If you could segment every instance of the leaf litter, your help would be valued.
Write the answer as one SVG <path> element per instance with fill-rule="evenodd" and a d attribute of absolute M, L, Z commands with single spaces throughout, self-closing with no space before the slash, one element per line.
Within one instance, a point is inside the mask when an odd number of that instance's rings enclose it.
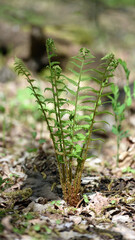
<path fill-rule="evenodd" d="M 8 179 L 0 186 L 5 189 L 0 194 L 0 206 L 2 214 L 1 226 L 3 227 L 3 231 L 0 233 L 1 239 L 13 239 L 17 239 L 18 235 L 20 239 L 128 239 L 126 240 L 135 239 L 135 190 L 134 192 L 135 181 L 131 173 L 125 174 L 117 178 L 110 175 L 105 176 L 101 165 L 99 161 L 99 171 L 96 173 L 91 172 L 91 175 L 86 169 L 82 181 L 82 187 L 84 192 L 88 198 L 88 203 L 85 203 L 83 198 L 78 208 L 69 207 L 62 199 L 62 193 L 58 178 L 58 174 L 55 163 L 53 152 L 48 149 L 48 153 L 45 154 L 40 146 L 40 150 L 36 153 L 20 155 L 20 160 L 18 157 L 18 166 L 13 159 L 13 156 L 1 157 L 0 162 L 1 169 L 0 172 L 3 180 Z M 20 191 L 22 191 L 28 188 L 33 190 L 25 195 Z M 52 186 L 55 181 L 56 183 L 53 189 Z"/>

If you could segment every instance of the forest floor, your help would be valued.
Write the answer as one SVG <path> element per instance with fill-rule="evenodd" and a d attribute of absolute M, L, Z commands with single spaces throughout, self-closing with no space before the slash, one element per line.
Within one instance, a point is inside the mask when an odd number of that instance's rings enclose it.
<path fill-rule="evenodd" d="M 80 204 L 76 207 L 71 207 L 66 204 L 62 198 L 62 193 L 53 149 L 45 123 L 41 121 L 40 116 L 38 116 L 36 108 L 31 109 L 31 103 L 33 100 L 27 92 L 23 78 L 22 77 L 7 83 L 1 83 L 1 92 L 6 98 L 6 101 L 4 97 L 1 107 L 1 118 L 0 153 L 0 183 L 1 187 L 0 198 L 0 216 L 1 220 L 0 227 L 0 239 L 4 240 L 11 239 L 36 239 L 104 239 L 131 240 L 135 239 L 135 140 L 134 136 L 135 132 L 134 126 L 135 120 L 135 107 L 134 102 L 126 114 L 126 118 L 123 127 L 131 133 L 129 137 L 121 141 L 120 148 L 119 166 L 116 168 L 116 138 L 111 131 L 111 127 L 113 123 L 113 116 L 108 120 L 111 126 L 107 128 L 107 132 L 102 136 L 105 142 L 102 144 L 97 143 L 97 147 L 94 153 L 99 157 L 93 158 L 88 158 L 85 164 L 84 172 L 82 177 L 82 198 Z M 16 87 L 21 90 L 16 94 Z M 26 105 L 22 105 L 25 101 L 27 96 Z M 39 117 L 37 121 L 33 116 Z M 103 120 L 106 120 L 106 116 L 103 116 Z M 85 200 L 83 195 L 87 196 Z"/>
<path fill-rule="evenodd" d="M 82 192 L 82 197 L 79 205 L 75 207 L 71 207 L 66 204 L 62 197 L 62 191 L 59 180 L 54 151 L 46 127 L 45 123 L 41 121 L 41 115 L 37 113 L 36 107 L 30 94 L 26 88 L 27 84 L 23 78 L 15 76 L 13 72 L 9 72 L 13 80 L 9 81 L 0 82 L 0 150 L 0 240 L 42 240 L 47 239 L 54 240 L 77 240 L 81 239 L 102 240 L 135 240 L 135 100 L 126 114 L 126 118 L 123 124 L 123 128 L 129 131 L 129 137 L 121 141 L 120 148 L 119 167 L 116 166 L 116 138 L 110 130 L 114 122 L 113 117 L 107 118 L 111 126 L 106 129 L 107 133 L 103 135 L 104 143 L 102 144 L 97 143 L 95 152 L 91 152 L 98 156 L 95 158 L 88 158 L 86 162 L 81 184 Z M 123 41 L 124 46 L 120 46 L 115 45 L 115 50 L 120 57 L 126 60 L 131 56 L 129 63 L 132 70 L 133 66 L 134 57 L 130 55 L 132 48 L 122 50 L 125 46 Z M 9 66 L 13 64 L 14 59 L 10 56 L 8 59 Z M 119 16 L 115 14 L 115 21 L 122 21 Z M 101 20 L 103 25 L 106 18 L 105 14 Z M 134 73 L 131 73 L 131 84 L 134 78 Z M 103 48 L 103 42 L 100 46 L 97 41 L 98 48 Z M 129 45 L 133 45 L 132 37 Z M 117 81 L 121 78 L 120 71 Z M 131 32 L 135 30 L 130 25 Z M 116 29 L 118 34 L 120 29 Z M 106 120 L 104 115 L 102 120 Z M 7 67 L 6 72 L 10 70 Z M 2 70 L 0 73 L 2 77 Z M 78 48 L 78 44 L 75 49 Z"/>

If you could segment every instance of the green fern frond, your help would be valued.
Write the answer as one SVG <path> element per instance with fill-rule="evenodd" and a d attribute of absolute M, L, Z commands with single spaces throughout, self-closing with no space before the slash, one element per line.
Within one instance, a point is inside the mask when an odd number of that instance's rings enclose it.
<path fill-rule="evenodd" d="M 103 133 L 107 132 L 105 130 L 101 128 L 96 128 L 98 129 L 93 129 L 92 132 L 105 132 Z"/>
<path fill-rule="evenodd" d="M 76 82 L 72 79 L 66 76 L 64 76 L 65 78 L 66 79 L 75 86 L 77 86 L 77 82 Z"/>
<path fill-rule="evenodd" d="M 94 112 L 95 109 L 90 106 L 84 105 L 80 106 L 82 105 L 78 105 L 77 108 L 77 110 L 82 110 L 80 111 L 85 110 L 92 112 Z"/>
<path fill-rule="evenodd" d="M 22 75 L 27 77 L 31 76 L 30 72 L 25 65 L 21 59 L 18 59 L 16 56 L 15 61 L 15 65 L 14 63 L 15 67 L 15 71 L 16 71 L 18 75 Z M 31 79 L 31 81 L 36 81 L 32 79 Z"/>
<path fill-rule="evenodd" d="M 70 94 L 74 95 L 75 96 L 76 96 L 76 92 L 72 90 L 68 87 L 66 87 L 66 88 Z"/>
<path fill-rule="evenodd" d="M 99 121 L 94 121 L 95 125 L 97 123 L 104 123 L 108 125 L 110 125 L 107 121 L 101 120 Z"/>
<path fill-rule="evenodd" d="M 78 64 L 74 61 L 70 61 L 71 64 L 75 66 L 79 69 L 81 68 L 81 65 Z"/>
<path fill-rule="evenodd" d="M 69 71 L 73 73 L 76 77 L 79 77 L 80 74 L 78 72 L 71 68 L 69 68 Z"/>

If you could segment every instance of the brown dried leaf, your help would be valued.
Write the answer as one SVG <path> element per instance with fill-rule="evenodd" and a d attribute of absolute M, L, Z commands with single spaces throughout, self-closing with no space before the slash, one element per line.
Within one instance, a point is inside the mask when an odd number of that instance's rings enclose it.
<path fill-rule="evenodd" d="M 91 198 L 89 206 L 89 209 L 93 209 L 96 213 L 96 214 L 100 214 L 103 208 L 107 206 L 109 203 L 109 202 L 108 198 L 107 198 L 103 196 L 102 195 L 102 194 L 98 192 Z"/>
<path fill-rule="evenodd" d="M 10 231 L 14 228 L 13 227 L 10 222 L 10 221 L 12 217 L 11 216 L 7 216 L 5 217 L 1 220 L 1 224 L 5 227 L 6 230 Z"/>

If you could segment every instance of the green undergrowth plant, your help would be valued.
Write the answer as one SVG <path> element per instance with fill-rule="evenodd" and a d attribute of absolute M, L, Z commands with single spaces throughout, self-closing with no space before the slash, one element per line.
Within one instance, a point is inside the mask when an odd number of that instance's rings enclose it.
<path fill-rule="evenodd" d="M 113 54 L 106 55 L 101 61 L 101 63 L 98 69 L 93 69 L 92 64 L 94 61 L 94 57 L 89 50 L 85 48 L 81 48 L 77 56 L 72 57 L 70 72 L 72 73 L 72 77 L 66 76 L 62 74 L 62 70 L 59 65 L 59 62 L 53 61 L 53 57 L 56 56 L 54 43 L 52 39 L 47 39 L 46 46 L 49 63 L 48 67 L 50 72 L 48 79 L 50 86 L 44 89 L 44 95 L 37 86 L 35 79 L 32 78 L 31 74 L 22 61 L 16 58 L 15 63 L 15 69 L 17 73 L 25 76 L 28 82 L 33 95 L 34 95 L 45 120 L 53 143 L 62 188 L 65 201 L 72 206 L 76 206 L 80 199 L 80 190 L 81 178 L 88 152 L 91 147 L 91 142 L 98 139 L 93 138 L 93 133 L 97 131 L 104 131 L 104 129 L 95 127 L 98 124 L 108 123 L 96 117 L 105 114 L 109 114 L 111 113 L 102 109 L 102 100 L 104 96 L 108 96 L 110 93 L 104 93 L 104 89 L 110 85 L 109 80 L 113 75 L 113 73 L 118 64 L 118 63 Z M 89 85 L 92 80 L 96 83 L 94 88 Z M 76 169 L 73 168 L 74 161 L 76 161 Z M 47 94 L 47 93 L 49 93 L 49 98 Z"/>
<path fill-rule="evenodd" d="M 111 88 L 112 92 L 112 96 L 109 96 L 110 100 L 111 98 L 112 107 L 115 119 L 115 123 L 112 128 L 112 132 L 116 135 L 117 141 L 117 145 L 116 164 L 117 168 L 119 165 L 119 159 L 120 143 L 122 139 L 128 136 L 128 131 L 123 130 L 122 125 L 123 121 L 125 118 L 125 114 L 128 108 L 131 106 L 132 102 L 132 96 L 130 87 L 129 82 L 129 78 L 130 72 L 125 61 L 118 59 L 118 63 L 122 66 L 125 72 L 126 76 L 126 84 L 124 87 L 125 96 L 122 104 L 119 99 L 120 95 L 120 90 L 118 86 L 113 83 L 112 82 Z M 134 84 L 133 97 L 135 92 L 135 82 Z"/>

